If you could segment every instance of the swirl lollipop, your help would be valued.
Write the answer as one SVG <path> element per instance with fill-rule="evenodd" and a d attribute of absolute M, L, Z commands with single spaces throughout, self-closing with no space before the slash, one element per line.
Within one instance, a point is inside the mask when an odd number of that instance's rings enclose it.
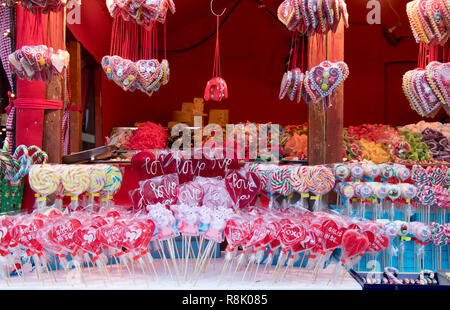
<path fill-rule="evenodd" d="M 305 181 L 309 189 L 316 197 L 310 199 L 315 199 L 316 201 L 313 207 L 314 211 L 318 211 L 321 203 L 321 199 L 322 195 L 326 194 L 334 188 L 335 182 L 334 174 L 331 170 L 324 166 L 319 165 L 317 166 L 310 167 L 309 172 L 306 176 Z"/>
<path fill-rule="evenodd" d="M 299 200 L 295 206 L 297 208 L 307 208 L 306 202 L 305 198 L 309 197 L 309 189 L 305 181 L 307 174 L 308 176 L 309 168 L 308 166 L 298 166 L 300 167 L 295 167 L 292 171 L 290 175 L 290 182 L 292 186 L 293 189 L 301 195 L 301 199 Z"/>
<path fill-rule="evenodd" d="M 109 165 L 105 167 L 105 171 L 106 177 L 104 186 L 103 191 L 107 194 L 105 195 L 107 196 L 102 199 L 102 203 L 104 203 L 104 206 L 109 206 L 112 198 L 112 196 L 120 187 L 122 183 L 122 174 L 119 168 L 115 166 Z"/>
<path fill-rule="evenodd" d="M 54 193 L 57 189 L 60 183 L 60 177 L 57 170 L 53 166 L 45 164 L 39 165 L 33 165 L 29 172 L 29 181 L 30 187 L 38 194 L 42 196 L 38 199 L 39 203 L 36 202 L 38 210 L 44 208 L 46 204 L 46 197 Z"/>
<path fill-rule="evenodd" d="M 253 164 L 255 165 L 251 165 L 248 170 L 251 172 L 257 173 L 256 174 L 261 182 L 261 189 L 263 190 L 267 190 L 268 176 L 266 172 L 262 167 L 261 165 Z M 258 197 L 258 205 L 260 205 L 260 201 L 259 200 L 261 195 L 259 192 Z"/>
<path fill-rule="evenodd" d="M 87 190 L 90 184 L 89 169 L 87 166 L 81 165 L 71 165 L 62 170 L 61 180 L 65 190 L 66 191 L 71 194 L 71 200 L 70 209 L 75 210 L 77 209 L 79 204 L 78 200 L 78 196 Z"/>
<path fill-rule="evenodd" d="M 87 193 L 88 200 L 86 204 L 86 207 L 93 211 L 94 205 L 94 197 L 96 196 L 98 197 L 100 192 L 102 191 L 105 185 L 106 181 L 106 168 L 101 165 L 95 165 L 90 167 L 89 166 L 89 171 L 90 181 L 89 185 L 86 191 Z"/>
<path fill-rule="evenodd" d="M 270 174 L 270 183 L 273 190 L 283 196 L 283 205 L 286 201 L 285 197 L 291 194 L 293 190 L 291 185 L 290 180 L 291 169 L 288 167 L 278 167 L 278 169 L 277 169 Z"/>

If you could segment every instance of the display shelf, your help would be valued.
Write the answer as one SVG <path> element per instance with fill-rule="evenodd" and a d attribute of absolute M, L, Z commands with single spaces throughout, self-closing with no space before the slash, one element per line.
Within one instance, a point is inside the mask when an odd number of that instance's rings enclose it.
<path fill-rule="evenodd" d="M 321 272 L 313 283 L 312 271 L 303 269 L 298 276 L 298 268 L 292 268 L 281 282 L 273 283 L 273 271 L 276 266 L 269 266 L 263 275 L 263 265 L 260 266 L 255 282 L 247 273 L 246 278 L 241 280 L 245 270 L 238 271 L 232 280 L 231 273 L 225 276 L 219 286 L 219 276 L 225 258 L 218 258 L 216 262 L 212 261 L 207 271 L 201 274 L 198 281 L 195 285 L 189 281 L 182 281 L 177 285 L 177 281 L 164 272 L 163 262 L 158 259 L 153 260 L 158 273 L 158 281 L 153 274 L 142 272 L 139 266 L 135 265 L 135 276 L 130 275 L 123 264 L 119 272 L 119 265 L 107 265 L 110 280 L 106 278 L 99 268 L 84 268 L 81 274 L 74 269 L 67 272 L 60 270 L 52 272 L 56 281 L 52 281 L 52 275 L 45 273 L 41 279 L 37 279 L 35 273 L 29 273 L 25 275 L 25 282 L 19 277 L 11 277 L 8 281 L 4 279 L 0 281 L 0 290 L 109 290 L 113 289 L 130 290 L 250 290 L 361 290 L 361 287 L 355 279 L 347 273 L 342 282 L 335 285 L 328 283 L 334 268 L 334 264 Z M 188 280 L 192 277 L 193 265 L 190 260 L 188 276 Z M 173 274 L 173 265 L 169 261 L 171 268 Z"/>

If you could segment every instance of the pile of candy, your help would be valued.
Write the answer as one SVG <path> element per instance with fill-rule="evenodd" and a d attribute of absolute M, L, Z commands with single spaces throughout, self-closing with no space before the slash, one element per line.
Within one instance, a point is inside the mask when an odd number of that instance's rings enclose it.
<path fill-rule="evenodd" d="M 70 56 L 67 51 L 59 50 L 56 53 L 51 47 L 49 48 L 44 45 L 40 45 L 36 46 L 24 46 L 8 56 L 9 62 L 12 72 L 17 74 L 18 77 L 22 79 L 26 78 L 29 81 L 36 80 L 40 80 L 47 83 L 59 76 L 62 72 L 68 68 Z"/>
<path fill-rule="evenodd" d="M 435 131 L 439 132 L 445 136 L 445 137 L 450 138 L 450 125 L 446 123 L 436 122 L 427 122 L 422 120 L 417 123 L 413 124 L 409 124 L 398 128 L 400 131 L 404 131 L 421 133 L 427 128 L 429 128 Z"/>
<path fill-rule="evenodd" d="M 330 98 L 331 98 L 333 91 L 341 85 L 349 75 L 349 68 L 345 62 L 338 62 L 334 63 L 326 60 L 314 67 L 304 73 L 298 68 L 285 72 L 282 79 L 280 89 L 279 100 L 283 99 L 287 94 L 292 102 L 296 98 L 297 102 L 300 103 L 302 96 L 307 104 L 311 103 L 316 104 L 322 101 L 321 109 L 325 110 L 331 106 Z"/>
<path fill-rule="evenodd" d="M 144 150 L 163 149 L 166 147 L 167 137 L 167 129 L 163 128 L 160 124 L 156 124 L 151 122 L 146 122 L 139 124 L 138 129 L 132 132 L 127 141 L 124 143 L 127 148 L 131 150 Z"/>
<path fill-rule="evenodd" d="M 403 90 L 413 110 L 414 110 L 422 117 L 434 116 L 439 110 L 442 105 L 449 105 L 450 99 L 450 93 L 446 85 L 450 69 L 450 63 L 441 63 L 436 61 L 432 61 L 427 65 L 425 69 L 416 69 L 406 72 L 403 78 Z"/>
<path fill-rule="evenodd" d="M 305 0 L 284 0 L 278 8 L 278 19 L 291 31 L 297 31 L 301 34 L 313 35 L 317 33 L 324 34 L 331 30 L 331 31 L 335 32 L 341 19 L 343 20 L 346 27 L 348 27 L 348 16 L 346 4 L 344 0 L 327 0 L 321 1 L 315 0 L 311 1 Z"/>
<path fill-rule="evenodd" d="M 437 160 L 446 162 L 450 162 L 450 146 L 449 139 L 443 135 L 439 132 L 429 128 L 426 128 L 422 133 L 424 143 L 428 146 L 429 152 L 433 158 Z"/>
<path fill-rule="evenodd" d="M 443 45 L 446 43 L 449 35 L 450 15 L 450 8 L 448 2 L 445 0 L 434 0 L 430 1 L 424 0 L 415 0 L 407 3 L 407 13 L 408 17 L 414 37 L 417 43 L 423 42 L 427 44 L 432 43 L 436 43 Z"/>
<path fill-rule="evenodd" d="M 118 85 L 125 91 L 133 91 L 137 89 L 145 93 L 150 96 L 160 89 L 161 85 L 166 85 L 169 81 L 170 75 L 169 62 L 165 59 L 160 63 L 157 59 L 132 61 L 118 56 L 104 56 L 102 60 L 102 67 L 109 79 L 114 81 Z"/>
<path fill-rule="evenodd" d="M 419 278 L 398 278 L 399 272 L 397 268 L 391 267 L 385 267 L 382 278 L 368 277 L 363 278 L 364 283 L 369 284 L 389 284 L 396 285 L 400 284 L 407 285 L 436 285 L 437 281 L 433 272 L 429 270 L 424 270 L 419 274 Z"/>
<path fill-rule="evenodd" d="M 126 21 L 132 21 L 136 23 L 147 27 L 156 22 L 165 23 L 168 9 L 174 14 L 175 12 L 175 5 L 173 0 L 153 0 L 139 1 L 107 0 L 106 3 L 108 10 L 113 18 L 121 16 Z"/>
<path fill-rule="evenodd" d="M 67 0 L 15 0 L 0 0 L 0 4 L 4 4 L 7 6 L 13 6 L 20 2 L 20 3 L 23 7 L 32 11 L 33 12 L 37 11 L 35 10 L 40 10 L 45 13 L 49 11 L 57 12 L 65 6 L 67 2 Z M 82 0 L 77 0 L 78 3 Z"/>

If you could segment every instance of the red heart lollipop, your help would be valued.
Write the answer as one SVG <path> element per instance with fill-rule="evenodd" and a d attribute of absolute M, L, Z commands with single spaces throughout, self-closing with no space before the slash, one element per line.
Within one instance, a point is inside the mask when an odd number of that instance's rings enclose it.
<path fill-rule="evenodd" d="M 251 233 L 245 244 L 244 248 L 257 247 L 258 247 L 265 243 L 263 243 L 268 233 L 268 231 L 266 227 L 267 226 L 265 222 L 262 218 L 258 218 L 253 224 L 251 227 Z"/>
<path fill-rule="evenodd" d="M 134 221 L 136 222 L 129 223 L 123 231 L 124 237 L 124 245 L 127 249 L 131 250 L 140 248 L 148 245 L 148 243 L 144 245 L 144 242 L 149 242 L 154 231 L 155 226 L 151 227 L 139 221 Z"/>
<path fill-rule="evenodd" d="M 307 231 L 306 234 L 307 234 L 305 240 L 299 242 L 293 245 L 292 248 L 291 247 L 293 253 L 297 253 L 305 251 L 312 248 L 316 245 L 316 241 L 315 234 L 310 231 Z"/>
<path fill-rule="evenodd" d="M 52 227 L 49 232 L 49 236 L 50 240 L 55 243 L 60 245 L 64 248 L 70 251 L 74 250 L 76 246 L 73 240 L 73 235 L 76 230 L 82 226 L 81 222 L 76 219 L 63 219 L 56 221 Z"/>
<path fill-rule="evenodd" d="M 176 203 L 177 196 L 178 176 L 175 174 L 171 174 L 169 175 L 165 175 L 147 180 L 141 183 L 141 193 L 145 204 L 148 205 L 159 203 L 166 205 L 170 205 Z"/>
<path fill-rule="evenodd" d="M 282 226 L 278 237 L 282 245 L 286 247 L 291 247 L 298 243 L 303 241 L 305 240 L 307 235 L 306 230 L 301 223 L 289 223 Z"/>
<path fill-rule="evenodd" d="M 88 227 L 80 228 L 73 233 L 73 240 L 76 245 L 82 249 L 88 252 L 92 253 L 96 253 L 98 252 L 101 245 L 101 241 L 97 238 L 96 234 L 97 230 L 95 227 L 90 226 Z"/>
<path fill-rule="evenodd" d="M 43 249 L 42 245 L 38 242 L 37 238 L 37 234 L 38 230 L 44 226 L 44 220 L 37 218 L 30 221 L 25 221 L 14 226 L 11 231 L 11 236 L 14 241 L 28 248 L 41 252 Z"/>
<path fill-rule="evenodd" d="M 10 243 L 12 238 L 10 233 L 8 227 L 2 223 L 1 225 L 0 223 L 0 248 L 5 249 L 7 249 Z"/>
<path fill-rule="evenodd" d="M 97 238 L 101 243 L 106 245 L 117 249 L 121 249 L 123 245 L 123 241 L 124 233 L 123 235 L 124 226 L 123 224 L 118 222 L 114 222 L 114 223 L 107 225 L 101 227 L 97 229 L 96 236 Z"/>
<path fill-rule="evenodd" d="M 378 252 L 383 251 L 388 248 L 390 241 L 388 237 L 380 234 L 375 234 L 371 232 L 369 232 L 373 235 L 372 240 L 369 236 L 368 232 L 366 231 L 365 233 L 369 240 L 369 245 L 366 251 L 369 252 Z"/>
<path fill-rule="evenodd" d="M 369 240 L 365 234 L 353 229 L 348 229 L 350 230 L 346 230 L 342 237 L 342 241 L 341 246 L 345 257 L 350 258 L 365 251 L 369 245 Z"/>
<path fill-rule="evenodd" d="M 226 175 L 225 182 L 226 188 L 235 204 L 240 208 L 243 208 L 249 205 L 249 204 L 258 194 L 260 190 L 261 186 L 261 182 L 257 175 L 252 172 L 239 171 L 234 171 Z"/>
<path fill-rule="evenodd" d="M 338 228 L 337 224 L 332 220 L 326 220 L 322 225 L 321 229 L 323 233 L 323 237 L 325 241 L 325 249 L 330 250 L 328 249 L 333 249 L 341 245 L 341 242 L 343 234 L 346 230 L 345 228 Z"/>
<path fill-rule="evenodd" d="M 246 226 L 242 225 L 242 223 L 238 223 L 234 220 L 229 220 L 225 228 L 224 232 L 228 242 L 233 248 L 235 248 L 243 244 L 247 238 L 250 233 L 250 231 L 249 230 L 245 230 Z"/>
<path fill-rule="evenodd" d="M 195 206 L 200 205 L 203 197 L 203 189 L 199 183 L 193 181 L 191 182 L 185 183 L 178 186 L 178 191 L 177 189 L 178 197 L 178 204 L 184 204 L 192 206 Z"/>
<path fill-rule="evenodd" d="M 155 155 L 150 152 L 143 151 L 134 155 L 131 160 L 131 166 L 132 168 L 141 180 L 156 177 L 164 174 L 162 164 L 159 160 L 155 160 Z"/>

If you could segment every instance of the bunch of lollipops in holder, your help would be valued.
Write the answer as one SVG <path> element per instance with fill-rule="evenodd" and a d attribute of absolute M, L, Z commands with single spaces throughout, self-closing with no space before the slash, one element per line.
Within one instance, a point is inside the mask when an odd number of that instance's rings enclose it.
<path fill-rule="evenodd" d="M 170 76 L 169 64 L 166 55 L 166 48 L 165 27 L 164 30 L 164 58 L 160 63 L 158 59 L 158 41 L 157 22 L 165 24 L 168 7 L 174 14 L 175 8 L 173 1 L 163 0 L 159 0 L 147 1 L 136 7 L 134 3 L 130 2 L 126 5 L 121 1 L 107 1 L 107 5 L 110 12 L 113 17 L 113 25 L 110 50 L 110 55 L 102 57 L 102 67 L 109 79 L 113 81 L 125 91 L 133 91 L 137 89 L 145 93 L 150 96 L 162 86 L 168 83 Z"/>
<path fill-rule="evenodd" d="M 312 103 L 316 105 L 318 109 L 324 111 L 331 106 L 331 99 L 334 90 L 340 86 L 349 75 L 349 69 L 346 63 L 342 62 L 333 62 L 326 60 L 322 62 L 308 71 L 304 69 L 304 56 L 305 36 L 314 36 L 312 35 L 325 36 L 330 30 L 332 33 L 332 40 L 334 41 L 333 35 L 336 31 L 341 20 L 344 22 L 345 27 L 348 27 L 348 15 L 345 2 L 342 0 L 305 1 L 307 0 L 286 0 L 278 7 L 278 18 L 292 33 L 292 37 L 288 65 L 288 69 L 284 74 L 281 83 L 279 97 L 280 101 L 287 95 L 291 101 L 296 100 L 298 104 L 303 99 L 307 104 Z M 297 68 L 297 62 L 299 47 L 299 34 L 303 36 L 301 68 Z M 324 51 L 323 46 L 318 44 L 317 47 L 317 53 Z"/>
<path fill-rule="evenodd" d="M 115 18 L 120 15 L 124 20 L 134 22 L 140 25 L 148 26 L 155 20 L 161 23 L 165 23 L 168 10 L 173 14 L 175 13 L 175 5 L 173 0 L 157 0 L 135 1 L 111 0 L 107 0 L 106 3 L 108 9 L 111 15 Z M 135 5 L 137 1 L 139 5 Z"/>
<path fill-rule="evenodd" d="M 296 31 L 302 34 L 312 35 L 316 33 L 324 34 L 331 30 L 331 31 L 336 32 L 339 23 L 342 19 L 348 28 L 348 14 L 346 4 L 344 0 L 285 0 L 280 5 L 277 12 L 278 18 L 290 31 Z"/>
<path fill-rule="evenodd" d="M 415 0 L 407 3 L 407 13 L 408 17 L 414 37 L 417 43 L 432 44 L 438 44 L 443 45 L 448 41 L 450 26 L 450 3 L 446 0 Z"/>

